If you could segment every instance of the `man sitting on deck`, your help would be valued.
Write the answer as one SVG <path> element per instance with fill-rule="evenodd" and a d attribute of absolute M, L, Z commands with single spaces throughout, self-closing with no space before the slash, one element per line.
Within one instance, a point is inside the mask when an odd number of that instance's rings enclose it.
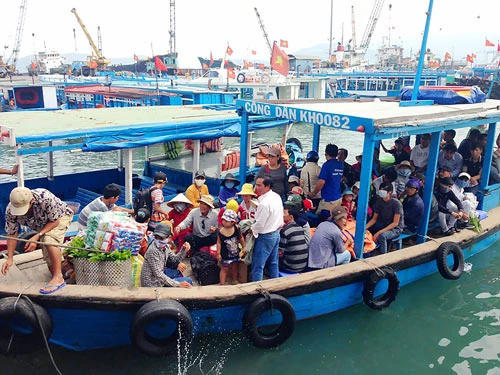
<path fill-rule="evenodd" d="M 283 219 L 285 224 L 283 228 L 280 231 L 279 254 L 280 252 L 279 267 L 280 270 L 288 273 L 298 273 L 304 271 L 307 265 L 308 249 L 308 243 L 304 234 L 303 228 L 295 222 L 299 215 L 299 210 L 292 204 L 285 203 Z"/>
<path fill-rule="evenodd" d="M 74 214 L 71 208 L 49 191 L 45 189 L 35 189 L 31 190 L 25 187 L 17 187 L 10 192 L 10 202 L 6 209 L 5 223 L 5 230 L 10 237 L 7 241 L 8 258 L 2 267 L 2 274 L 6 275 L 13 262 L 14 251 L 17 243 L 17 237 L 21 225 L 27 226 L 38 233 L 30 239 L 34 241 L 43 241 L 42 249 L 43 257 L 47 264 L 52 276 L 51 280 L 40 290 L 40 294 L 50 294 L 66 286 L 61 269 L 62 254 L 59 245 L 63 243 L 66 232 L 72 220 Z M 26 243 L 24 248 L 25 252 L 30 252 L 36 249 L 37 245 L 33 243 Z"/>
<path fill-rule="evenodd" d="M 135 210 L 122 207 L 119 207 L 115 205 L 119 198 L 122 192 L 121 188 L 117 185 L 112 183 L 105 186 L 103 190 L 103 196 L 99 197 L 95 199 L 84 207 L 81 211 L 78 217 L 79 228 L 80 232 L 86 230 L 88 218 L 91 212 L 123 211 L 133 215 L 134 211 Z"/>
<path fill-rule="evenodd" d="M 404 225 L 404 220 L 403 207 L 401 203 L 398 199 L 392 198 L 393 186 L 391 183 L 383 183 L 380 187 L 378 193 L 379 198 L 375 203 L 373 209 L 374 213 L 373 216 L 366 226 L 373 235 L 373 240 L 379 243 L 379 252 L 383 254 L 387 253 L 387 242 L 401 235 Z"/>

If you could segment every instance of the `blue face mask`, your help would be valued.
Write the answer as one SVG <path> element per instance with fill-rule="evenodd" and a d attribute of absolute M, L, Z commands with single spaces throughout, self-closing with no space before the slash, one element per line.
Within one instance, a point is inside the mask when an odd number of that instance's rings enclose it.
<path fill-rule="evenodd" d="M 235 186 L 235 182 L 231 181 L 227 181 L 229 182 L 225 182 L 225 187 L 229 189 L 233 188 Z"/>
<path fill-rule="evenodd" d="M 174 205 L 174 209 L 178 212 L 180 213 L 181 212 L 185 210 L 186 206 L 186 204 L 184 203 L 178 203 Z"/>
<path fill-rule="evenodd" d="M 409 169 L 399 169 L 397 173 L 398 173 L 398 175 L 405 177 L 409 177 L 411 174 L 411 170 Z"/>
<path fill-rule="evenodd" d="M 457 179 L 455 182 L 456 185 L 460 188 L 465 188 L 469 186 L 469 182 L 468 181 L 460 180 L 462 179 Z"/>
<path fill-rule="evenodd" d="M 155 246 L 159 249 L 165 249 L 168 245 L 168 239 L 162 239 L 164 240 L 156 239 L 155 237 L 154 242 Z"/>

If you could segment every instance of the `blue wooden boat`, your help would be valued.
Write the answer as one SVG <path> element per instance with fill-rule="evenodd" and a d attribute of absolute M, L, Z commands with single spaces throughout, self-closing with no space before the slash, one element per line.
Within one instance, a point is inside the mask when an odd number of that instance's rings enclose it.
<path fill-rule="evenodd" d="M 366 260 L 362 259 L 366 209 L 368 200 L 368 184 L 361 184 L 357 222 L 355 249 L 361 260 L 329 269 L 235 286 L 199 286 L 189 290 L 173 288 L 128 288 L 97 286 L 69 285 L 53 295 L 46 296 L 38 294 L 46 269 L 37 252 L 15 256 L 15 265 L 6 277 L 0 275 L 0 343 L 8 345 L 12 332 L 21 343 L 9 349 L 28 350 L 44 344 L 37 322 L 40 318 L 49 342 L 74 350 L 85 350 L 133 344 L 147 353 L 154 355 L 164 354 L 176 347 L 178 337 L 187 338 L 199 334 L 245 330 L 253 342 L 260 347 L 272 347 L 283 343 L 293 332 L 295 321 L 327 314 L 363 301 L 376 308 L 390 304 L 400 287 L 441 270 L 444 276 L 455 278 L 463 271 L 463 260 L 481 251 L 497 241 L 500 233 L 500 186 L 488 184 L 489 169 L 496 133 L 496 123 L 500 121 L 500 101 L 488 100 L 482 103 L 439 106 L 402 107 L 396 102 L 373 101 L 328 103 L 299 101 L 285 104 L 239 100 L 236 104 L 241 118 L 230 112 L 199 112 L 196 121 L 184 114 L 190 121 L 179 121 L 181 108 L 170 107 L 132 108 L 46 112 L 34 113 L 42 125 L 43 116 L 78 115 L 74 122 L 52 117 L 49 122 L 56 125 L 52 128 L 34 127 L 25 113 L 22 120 L 12 112 L 1 118 L 3 139 L 15 147 L 18 157 L 35 153 L 53 153 L 63 150 L 76 149 L 91 153 L 119 149 L 125 162 L 116 170 L 57 176 L 49 167 L 49 177 L 23 181 L 27 187 L 46 187 L 65 199 L 71 199 L 80 183 L 91 190 L 110 182 L 119 181 L 125 186 L 127 203 L 131 201 L 134 179 L 131 166 L 133 148 L 187 137 L 198 139 L 223 135 L 240 137 L 240 175 L 246 175 L 252 166 L 247 165 L 250 131 L 260 127 L 282 126 L 292 120 L 312 123 L 313 145 L 317 150 L 321 129 L 325 127 L 364 134 L 362 180 L 368 181 L 371 174 L 374 145 L 379 141 L 401 136 L 431 133 L 431 154 L 428 165 L 427 181 L 432 181 L 436 171 L 438 149 L 442 130 L 489 124 L 485 163 L 480 184 L 480 208 L 489 215 L 482 223 L 482 233 L 465 230 L 450 237 L 426 241 L 427 224 L 420 229 L 417 245 Z M 171 176 L 169 180 L 182 184 L 183 174 L 190 180 L 193 170 L 173 171 L 163 167 Z M 0 202 L 4 211 L 13 183 L 5 183 L 0 188 Z M 425 185 L 424 200 L 429 203 L 433 187 L 432 183 Z M 162 168 L 150 161 L 145 168 L 146 173 Z M 265 334 L 257 327 L 271 325 L 276 329 Z M 426 203 L 425 218 L 429 218 L 430 208 Z M 282 314 L 269 314 L 271 306 Z M 260 123 L 253 120 L 263 117 L 269 121 Z M 19 121 L 18 128 L 6 126 Z"/>

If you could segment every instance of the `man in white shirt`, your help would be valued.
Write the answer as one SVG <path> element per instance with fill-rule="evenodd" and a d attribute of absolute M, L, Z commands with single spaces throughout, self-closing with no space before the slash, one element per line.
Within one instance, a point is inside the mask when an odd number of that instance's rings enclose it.
<path fill-rule="evenodd" d="M 276 278 L 279 276 L 278 261 L 278 250 L 280 238 L 279 230 L 283 224 L 283 206 L 281 198 L 278 194 L 272 191 L 272 179 L 266 175 L 255 180 L 255 192 L 260 195 L 258 199 L 259 203 L 255 216 L 255 222 L 251 228 L 256 239 L 253 252 L 251 268 L 251 277 L 252 281 L 257 281 L 262 280 L 264 267 L 268 265 L 269 274 L 271 278 Z"/>
<path fill-rule="evenodd" d="M 427 165 L 430 147 L 430 134 L 422 134 L 420 141 L 420 144 L 417 145 L 412 149 L 410 157 L 410 161 L 414 168 L 415 168 L 415 172 L 424 173 L 426 169 Z"/>

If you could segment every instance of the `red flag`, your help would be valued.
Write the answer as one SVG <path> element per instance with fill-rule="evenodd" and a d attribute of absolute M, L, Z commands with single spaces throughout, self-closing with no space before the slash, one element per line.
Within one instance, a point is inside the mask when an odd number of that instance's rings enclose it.
<path fill-rule="evenodd" d="M 167 68 L 161 59 L 157 56 L 155 56 L 155 69 L 158 70 L 163 71 L 167 71 Z"/>
<path fill-rule="evenodd" d="M 139 61 L 139 59 L 137 55 L 135 53 L 134 56 L 134 61 L 137 62 Z"/>
<path fill-rule="evenodd" d="M 248 66 L 250 66 L 248 61 L 244 60 L 243 62 L 245 70 L 246 69 L 250 67 Z"/>
<path fill-rule="evenodd" d="M 261 63 L 259 63 L 258 66 L 260 69 L 265 69 L 265 64 Z"/>
<path fill-rule="evenodd" d="M 226 54 L 230 56 L 232 55 L 233 51 L 229 45 L 228 45 L 226 50 Z"/>
<path fill-rule="evenodd" d="M 32 71 L 35 71 L 37 67 L 37 65 L 33 60 L 31 63 L 31 67 Z"/>
<path fill-rule="evenodd" d="M 452 57 L 451 57 L 450 53 L 446 52 L 445 55 L 444 60 L 445 62 L 449 61 Z"/>
<path fill-rule="evenodd" d="M 256 55 L 257 51 L 256 53 L 256 50 L 251 50 L 251 54 L 254 55 Z"/>
<path fill-rule="evenodd" d="M 494 47 L 495 45 L 495 44 L 487 39 L 485 41 L 485 46 L 488 47 Z"/>
<path fill-rule="evenodd" d="M 474 53 L 471 54 L 471 55 L 473 59 L 476 59 L 477 57 L 478 56 Z"/>
<path fill-rule="evenodd" d="M 274 43 L 273 46 L 271 60 L 271 68 L 275 70 L 279 73 L 284 76 L 288 76 L 289 66 L 289 58 L 287 54 L 280 49 L 276 43 Z"/>
<path fill-rule="evenodd" d="M 280 47 L 283 48 L 288 48 L 288 41 L 280 39 Z"/>
<path fill-rule="evenodd" d="M 229 78 L 234 79 L 235 79 L 236 75 L 235 77 L 235 73 L 233 69 L 231 68 L 227 68 L 227 74 Z"/>
<path fill-rule="evenodd" d="M 467 53 L 466 61 L 472 63 L 474 62 L 473 57 L 474 56 L 472 56 L 468 54 Z"/>

